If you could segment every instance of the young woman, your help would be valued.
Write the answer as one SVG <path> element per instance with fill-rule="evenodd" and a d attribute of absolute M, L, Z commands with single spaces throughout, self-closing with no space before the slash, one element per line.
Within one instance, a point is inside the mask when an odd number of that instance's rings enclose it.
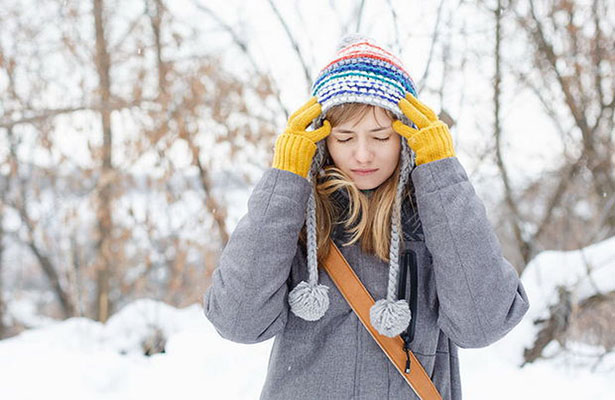
<path fill-rule="evenodd" d="M 502 338 L 522 319 L 530 304 L 514 267 L 504 257 L 483 205 L 455 154 L 448 127 L 431 109 L 418 100 L 415 85 L 398 58 L 366 37 L 351 35 L 343 39 L 334 60 L 321 70 L 314 84 L 312 98 L 290 117 L 285 131 L 276 141 L 272 167 L 266 171 L 249 198 L 247 214 L 239 221 L 223 253 L 204 297 L 204 312 L 222 337 L 241 343 L 256 343 L 275 337 L 261 399 L 414 399 L 418 398 L 357 317 L 326 272 L 320 268 L 328 253 L 331 238 L 373 298 L 377 300 L 370 311 L 371 324 L 380 334 L 391 337 L 401 335 L 432 380 L 443 399 L 462 399 L 457 348 L 484 347 Z M 401 251 L 413 251 L 417 261 L 416 306 L 412 310 L 406 300 L 396 298 Z"/>

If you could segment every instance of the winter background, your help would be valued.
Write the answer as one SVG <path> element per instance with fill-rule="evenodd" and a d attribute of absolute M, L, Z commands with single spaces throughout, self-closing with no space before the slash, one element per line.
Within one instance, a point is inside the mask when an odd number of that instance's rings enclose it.
<path fill-rule="evenodd" d="M 104 323 L 90 316 L 63 318 L 43 312 L 44 305 L 57 301 L 43 280 L 36 278 L 36 263 L 28 247 L 19 243 L 20 234 L 4 239 L 0 287 L 5 303 L 4 322 L 26 328 L 0 341 L 0 399 L 32 399 L 45 397 L 69 399 L 160 399 L 174 397 L 192 399 L 257 399 L 265 377 L 272 340 L 252 345 L 232 343 L 221 338 L 205 317 L 197 296 L 189 301 L 163 301 L 154 289 L 136 298 L 126 298 Z M 456 117 L 453 138 L 458 155 L 495 223 L 499 222 L 503 195 L 495 163 L 477 157 L 477 149 L 485 150 L 486 135 L 490 134 L 494 66 L 478 61 L 493 37 L 493 22 L 483 8 L 496 6 L 496 1 L 389 2 L 331 1 L 297 2 L 176 0 L 165 3 L 177 26 L 202 26 L 201 37 L 190 42 L 189 52 L 217 54 L 220 70 L 240 76 L 256 66 L 278 79 L 279 98 L 287 110 L 294 110 L 305 101 L 308 87 L 303 70 L 270 4 L 277 4 L 308 58 L 305 63 L 313 67 L 312 74 L 330 58 L 342 28 L 351 28 L 350 11 L 364 6 L 361 31 L 398 49 L 419 87 L 425 87 L 423 101 L 434 108 L 445 107 Z M 465 399 L 615 399 L 615 357 L 610 349 L 581 342 L 550 340 L 539 359 L 522 367 L 524 350 L 532 346 L 542 326 L 533 321 L 549 319 L 558 303 L 558 288 L 567 287 L 576 303 L 597 294 L 615 292 L 615 235 L 573 250 L 538 250 L 520 274 L 531 304 L 527 317 L 501 341 L 482 349 L 460 349 L 463 395 Z M 527 188 L 560 161 L 565 146 L 558 138 L 558 130 L 534 94 L 508 77 L 502 83 L 502 128 L 509 133 L 504 139 L 511 184 L 516 188 Z M 251 189 L 269 163 L 267 147 L 254 147 L 248 155 L 250 163 L 231 161 L 224 145 L 205 138 L 201 148 L 211 169 L 213 190 L 227 207 L 226 225 L 229 233 L 244 214 Z M 180 207 L 172 208 L 135 185 L 124 198 L 137 211 L 147 209 L 151 218 L 169 219 L 168 231 L 175 229 L 172 219 L 190 220 L 204 205 L 197 191 L 186 190 Z M 84 131 L 93 118 L 84 114 L 56 120 L 54 147 L 81 167 L 92 161 L 87 145 L 95 141 Z M 14 18 L 7 10 L 21 9 L 23 17 L 35 20 L 47 11 L 53 12 L 75 3 L 68 1 L 3 0 L 0 9 L 0 50 L 29 45 L 1 30 Z M 222 22 L 236 28 L 242 38 L 247 38 L 255 66 L 229 44 L 229 31 L 220 28 Z M 505 59 L 530 64 L 524 53 L 529 45 L 509 31 Z M 449 45 L 429 66 L 431 78 L 424 82 L 420 78 L 427 65 L 431 42 L 435 34 L 448 35 Z M 177 169 L 193 179 L 185 149 L 179 144 L 164 154 Z M 119 3 L 109 1 L 115 15 L 130 17 L 141 12 L 147 1 L 130 0 Z M 159 174 L 159 165 L 145 157 L 125 170 L 143 179 Z M 200 225 L 183 234 L 206 242 L 216 235 L 210 219 L 197 219 Z M 117 116 L 113 123 L 118 143 L 131 141 L 132 122 Z M 456 40 L 454 26 L 436 22 L 441 8 L 454 8 L 456 14 L 447 20 L 450 24 L 464 22 L 464 38 Z M 437 82 L 447 69 L 460 67 L 466 53 L 478 64 L 445 82 Z M 31 206 L 33 215 L 52 215 L 56 204 L 41 191 L 38 205 Z M 20 153 L 20 160 L 35 165 L 48 165 L 51 159 L 43 151 Z M 5 231 L 19 232 L 24 223 L 9 209 L 1 220 Z M 50 56 L 45 62 L 57 74 L 66 73 L 62 63 Z M 284 115 L 268 115 L 276 133 L 285 125 Z M 0 125 L 0 156 L 6 156 L 6 140 L 5 125 Z M 120 150 L 113 155 L 119 169 L 128 156 Z M 575 209 L 581 214 L 597 213 L 580 201 Z M 265 116 L 271 103 L 251 102 Z M 132 75 L 117 70 L 115 78 L 130 80 Z M 6 75 L 0 74 L 0 91 L 8 87 Z M 61 104 L 62 90 L 49 97 Z M 198 281 L 197 293 L 204 291 L 207 281 Z M 145 344 L 159 351 L 144 355 Z M 84 14 L 90 12 L 90 2 L 82 2 Z M 0 123 L 17 114 L 0 114 Z M 210 275 L 215 264 L 204 269 L 203 275 Z M 217 20 L 204 11 L 204 7 L 215 12 Z M 23 133 L 22 144 L 34 139 Z M 7 103 L 0 103 L 0 112 L 9 108 Z M 92 35 L 91 28 L 84 28 L 83 35 Z M 604 197 L 611 200 L 615 194 L 604 192 Z M 9 169 L 2 167 L 0 179 Z"/>

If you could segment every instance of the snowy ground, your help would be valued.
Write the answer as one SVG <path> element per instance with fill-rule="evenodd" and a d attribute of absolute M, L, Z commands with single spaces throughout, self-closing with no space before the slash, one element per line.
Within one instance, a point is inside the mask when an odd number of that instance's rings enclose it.
<path fill-rule="evenodd" d="M 140 300 L 123 309 L 104 324 L 81 318 L 74 318 L 61 322 L 41 320 L 41 327 L 0 342 L 0 398 L 13 400 L 46 398 L 79 399 L 166 399 L 171 398 L 194 399 L 257 399 L 264 380 L 272 340 L 254 345 L 237 344 L 221 339 L 204 316 L 200 305 L 177 309 L 156 301 Z M 588 260 L 594 269 L 593 276 L 600 290 L 611 290 L 615 285 L 615 237 L 579 252 L 542 252 L 528 267 L 522 278 L 532 305 L 528 317 L 501 341 L 482 349 L 460 349 L 462 382 L 465 399 L 586 399 L 603 400 L 615 398 L 615 357 L 607 358 L 592 372 L 579 357 L 557 354 L 558 346 L 553 342 L 546 351 L 554 357 L 519 369 L 523 348 L 530 344 L 535 332 L 532 319 L 543 314 L 552 300 L 553 289 L 557 283 L 565 283 L 574 288 L 576 296 L 584 297 L 591 293 L 583 276 L 585 267 L 581 260 Z M 153 326 L 159 327 L 168 338 L 165 353 L 148 357 L 141 355 L 141 342 Z M 587 353 L 600 350 L 586 346 L 578 346 L 580 352 Z"/>

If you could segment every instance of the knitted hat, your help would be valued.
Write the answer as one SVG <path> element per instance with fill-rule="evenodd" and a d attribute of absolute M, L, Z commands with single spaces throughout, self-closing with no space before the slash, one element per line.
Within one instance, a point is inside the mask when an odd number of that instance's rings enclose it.
<path fill-rule="evenodd" d="M 322 125 L 327 111 L 337 105 L 345 103 L 363 103 L 381 107 L 390 110 L 405 124 L 417 128 L 403 113 L 397 103 L 408 91 L 417 96 L 416 88 L 413 81 L 397 57 L 368 37 L 357 34 L 351 34 L 342 38 L 338 46 L 335 58 L 321 70 L 312 87 L 312 95 L 316 96 L 322 107 L 321 115 L 314 120 L 312 125 L 315 130 Z M 397 299 L 396 288 L 399 270 L 399 245 L 402 234 L 401 215 L 401 206 L 403 189 L 407 184 L 414 161 L 414 154 L 405 140 L 401 139 L 400 172 L 395 202 L 391 218 L 391 235 L 388 285 L 386 298 L 377 300 L 370 310 L 370 322 L 380 334 L 391 337 L 398 335 L 406 329 L 411 319 L 411 313 L 407 300 Z M 318 283 L 316 236 L 315 193 L 311 191 L 306 212 L 308 280 L 300 282 L 289 294 L 290 310 L 298 317 L 311 321 L 320 319 L 329 307 L 328 287 Z M 317 142 L 317 149 L 308 176 L 311 181 L 322 171 L 326 153 L 325 140 Z"/>

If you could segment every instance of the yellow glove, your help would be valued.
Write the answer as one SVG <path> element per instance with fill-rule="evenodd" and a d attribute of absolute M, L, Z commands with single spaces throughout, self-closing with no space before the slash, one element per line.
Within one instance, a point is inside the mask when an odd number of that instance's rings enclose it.
<path fill-rule="evenodd" d="M 415 163 L 418 165 L 445 158 L 455 156 L 452 138 L 447 124 L 438 119 L 437 115 L 428 107 L 422 103 L 415 97 L 411 93 L 407 92 L 406 97 L 400 100 L 398 104 L 404 115 L 414 123 L 419 129 L 415 129 L 398 120 L 394 121 L 392 125 L 393 129 L 399 134 L 407 139 L 409 145 L 416 155 Z"/>
<path fill-rule="evenodd" d="M 321 112 L 321 105 L 317 102 L 317 98 L 314 95 L 311 99 L 290 116 L 285 131 L 276 140 L 272 167 L 292 172 L 306 178 L 308 174 L 311 163 L 317 149 L 316 143 L 329 135 L 331 131 L 331 126 L 328 120 L 324 120 L 322 127 L 312 131 L 305 130 L 309 125 Z"/>

